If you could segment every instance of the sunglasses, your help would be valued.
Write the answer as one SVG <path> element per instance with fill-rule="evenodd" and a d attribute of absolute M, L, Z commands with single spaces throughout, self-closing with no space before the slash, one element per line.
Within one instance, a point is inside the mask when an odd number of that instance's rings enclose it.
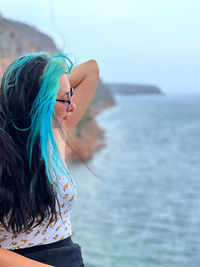
<path fill-rule="evenodd" d="M 70 91 L 71 92 L 67 92 L 64 94 L 68 96 L 70 93 L 70 99 L 66 100 L 62 99 L 56 99 L 56 101 L 64 103 L 67 103 L 69 105 L 67 109 L 69 110 L 71 106 L 73 98 L 74 92 L 74 90 L 71 86 Z"/>

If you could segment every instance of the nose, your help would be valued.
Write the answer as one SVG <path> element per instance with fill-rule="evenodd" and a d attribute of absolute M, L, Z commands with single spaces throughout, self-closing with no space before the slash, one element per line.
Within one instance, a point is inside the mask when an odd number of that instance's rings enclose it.
<path fill-rule="evenodd" d="M 70 110 L 70 112 L 74 112 L 76 108 L 76 105 L 73 100 L 71 104 L 69 111 L 67 108 L 68 113 Z"/>

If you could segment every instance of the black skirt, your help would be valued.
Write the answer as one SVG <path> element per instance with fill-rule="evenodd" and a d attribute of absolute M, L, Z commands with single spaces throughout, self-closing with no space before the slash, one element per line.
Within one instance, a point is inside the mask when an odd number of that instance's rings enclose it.
<path fill-rule="evenodd" d="M 69 238 L 59 241 L 45 245 L 36 246 L 28 248 L 13 250 L 12 251 L 16 253 L 36 261 L 58 267 L 84 267 L 81 251 L 81 247 L 78 243 L 73 243 L 71 237 L 67 237 Z"/>

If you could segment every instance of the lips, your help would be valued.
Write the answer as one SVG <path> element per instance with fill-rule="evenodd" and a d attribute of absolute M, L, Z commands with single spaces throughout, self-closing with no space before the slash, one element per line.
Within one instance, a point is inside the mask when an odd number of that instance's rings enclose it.
<path fill-rule="evenodd" d="M 63 117 L 64 120 L 68 120 L 69 118 L 69 116 L 67 116 Z"/>
<path fill-rule="evenodd" d="M 67 115 L 63 117 L 64 120 L 68 120 L 71 114 L 71 112 L 67 112 L 69 113 Z"/>

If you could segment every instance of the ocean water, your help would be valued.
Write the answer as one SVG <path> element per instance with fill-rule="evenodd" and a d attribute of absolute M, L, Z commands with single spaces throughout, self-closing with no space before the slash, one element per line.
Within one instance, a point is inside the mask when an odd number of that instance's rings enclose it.
<path fill-rule="evenodd" d="M 76 203 L 73 208 L 72 213 L 73 240 L 81 245 L 86 267 L 124 267 L 128 266 L 145 267 L 200 267 L 200 95 L 192 96 L 124 96 L 116 95 L 116 100 L 118 104 L 114 107 L 103 112 L 98 116 L 97 120 L 101 128 L 105 129 L 105 147 L 94 155 L 88 163 L 95 172 L 100 174 L 101 178 L 94 177 L 82 163 L 72 164 L 70 167 L 78 188 L 78 194 Z"/>

